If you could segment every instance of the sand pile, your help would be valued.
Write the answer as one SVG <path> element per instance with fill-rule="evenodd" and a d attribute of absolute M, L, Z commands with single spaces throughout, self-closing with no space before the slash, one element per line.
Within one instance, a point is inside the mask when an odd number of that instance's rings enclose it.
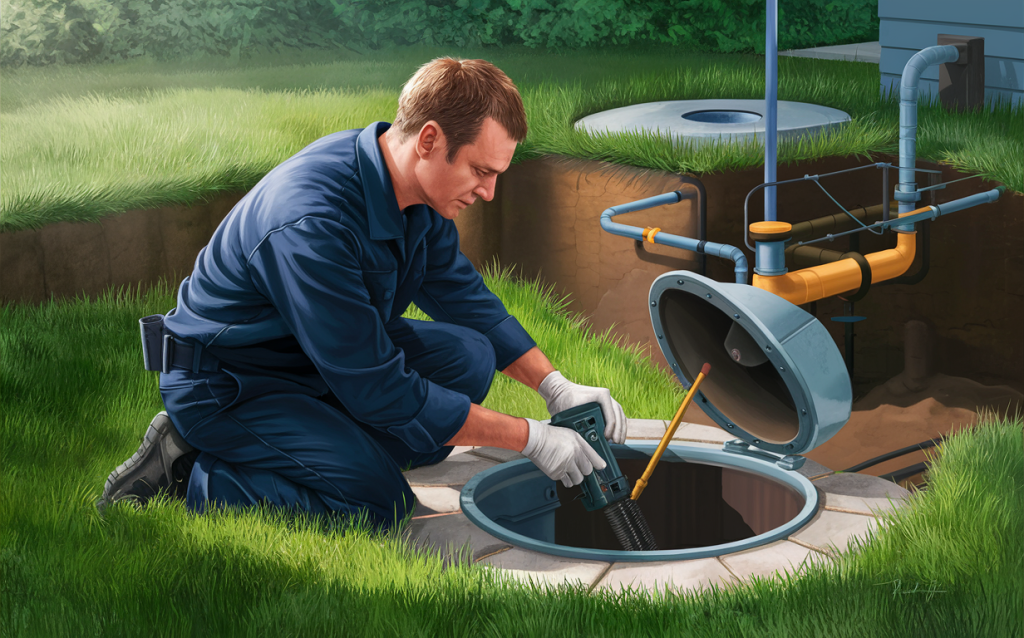
<path fill-rule="evenodd" d="M 915 384 L 909 384 L 902 373 L 886 383 L 871 390 L 866 396 L 854 403 L 850 421 L 831 439 L 805 456 L 832 469 L 841 470 L 891 451 L 975 425 L 978 411 L 987 409 L 1002 413 L 1024 410 L 1024 395 L 1007 386 L 985 386 L 970 379 L 937 374 Z M 862 473 L 876 476 L 897 470 L 926 460 L 926 454 L 935 452 L 934 448 L 927 451 L 917 451 L 866 469 Z M 915 391 L 906 386 L 924 387 Z"/>
<path fill-rule="evenodd" d="M 977 420 L 977 411 L 987 408 L 1002 413 L 1024 410 L 1024 395 L 1007 386 L 985 386 L 970 379 L 937 374 L 924 379 L 909 380 L 901 373 L 854 403 L 850 421 L 830 440 L 804 456 L 834 470 L 842 470 L 894 450 L 912 445 L 974 425 Z M 927 460 L 926 454 L 935 454 L 935 448 L 925 451 L 917 451 L 866 469 L 860 473 L 877 476 L 898 470 Z M 717 426 L 714 421 L 700 410 L 697 402 L 686 413 L 685 421 L 706 425 Z M 908 386 L 921 389 L 911 390 Z"/>

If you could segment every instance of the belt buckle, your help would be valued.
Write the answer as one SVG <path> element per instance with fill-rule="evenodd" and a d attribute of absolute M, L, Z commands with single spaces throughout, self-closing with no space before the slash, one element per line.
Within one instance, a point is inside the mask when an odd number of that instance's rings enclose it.
<path fill-rule="evenodd" d="M 162 359 L 162 374 L 169 374 L 173 358 L 174 338 L 170 335 L 166 334 L 163 336 Z"/>

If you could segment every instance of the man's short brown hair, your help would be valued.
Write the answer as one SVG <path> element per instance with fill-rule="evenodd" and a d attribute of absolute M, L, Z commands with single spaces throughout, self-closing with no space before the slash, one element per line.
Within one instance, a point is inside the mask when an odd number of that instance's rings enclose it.
<path fill-rule="evenodd" d="M 448 57 L 441 57 L 422 65 L 404 86 L 400 96 L 397 114 L 392 126 L 402 141 L 419 132 L 429 120 L 436 121 L 444 134 L 448 145 L 446 157 L 451 164 L 462 147 L 475 141 L 486 118 L 491 117 L 505 129 L 511 139 L 521 143 L 527 135 L 526 115 L 519 92 L 508 76 L 492 64 L 484 60 L 467 60 Z"/>

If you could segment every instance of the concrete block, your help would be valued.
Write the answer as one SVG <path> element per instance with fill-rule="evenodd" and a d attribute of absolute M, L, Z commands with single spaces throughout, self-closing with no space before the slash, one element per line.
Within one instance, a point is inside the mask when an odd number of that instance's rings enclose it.
<path fill-rule="evenodd" d="M 487 533 L 471 522 L 464 514 L 457 513 L 441 516 L 413 519 L 406 531 L 409 542 L 415 547 L 440 554 L 448 562 L 475 561 L 504 548 L 511 548 L 510 544 Z M 468 555 L 463 553 L 468 542 Z"/>
<path fill-rule="evenodd" d="M 497 464 L 495 461 L 468 453 L 462 453 L 454 456 L 450 456 L 440 463 L 433 465 L 419 467 L 404 473 L 406 480 L 413 486 L 460 486 L 465 484 L 476 474 Z"/>
<path fill-rule="evenodd" d="M 825 466 L 810 459 L 806 459 L 804 464 L 797 472 L 807 478 L 819 476 L 833 472 L 830 468 L 825 467 Z"/>
<path fill-rule="evenodd" d="M 693 448 L 700 448 L 722 450 L 722 443 L 701 441 L 677 440 L 673 438 L 672 442 L 677 445 L 681 445 Z"/>
<path fill-rule="evenodd" d="M 738 438 L 734 435 L 729 433 L 718 427 L 682 422 L 677 429 L 672 440 L 718 443 L 722 443 Z M 665 421 L 665 427 L 667 428 L 671 421 Z"/>
<path fill-rule="evenodd" d="M 838 554 L 848 551 L 850 541 L 856 536 L 863 544 L 878 526 L 874 517 L 823 510 L 819 510 L 809 523 L 790 537 L 806 544 Z"/>
<path fill-rule="evenodd" d="M 652 439 L 659 442 L 666 432 L 666 425 L 664 421 L 660 419 L 628 419 L 627 436 L 627 440 L 638 439 Z"/>
<path fill-rule="evenodd" d="M 414 517 L 444 513 L 456 512 L 460 510 L 460 494 L 461 490 L 450 487 L 436 487 L 414 486 L 412 490 L 417 499 Z"/>
<path fill-rule="evenodd" d="M 525 458 L 521 453 L 511 450 L 493 447 L 476 447 L 470 454 L 499 463 L 504 463 Z"/>
<path fill-rule="evenodd" d="M 784 571 L 794 574 L 806 569 L 809 564 L 827 562 L 829 557 L 790 541 L 784 540 L 748 550 L 719 557 L 735 576 L 745 581 L 750 581 L 753 576 L 767 577 L 777 574 L 781 576 Z"/>
<path fill-rule="evenodd" d="M 557 587 L 565 583 L 576 585 L 581 583 L 589 588 L 607 569 L 611 563 L 585 560 L 575 560 L 541 553 L 516 547 L 480 559 L 478 563 L 493 566 L 521 583 L 533 583 L 544 589 Z"/>
<path fill-rule="evenodd" d="M 824 492 L 823 497 L 824 506 L 849 510 L 872 515 L 876 515 L 881 512 L 892 511 L 905 505 L 909 502 L 907 497 L 901 498 L 890 497 L 884 498 L 865 498 Z"/>
<path fill-rule="evenodd" d="M 708 588 L 712 585 L 723 587 L 739 583 L 715 557 L 691 560 L 667 562 L 623 562 L 613 564 L 609 571 L 597 584 L 597 588 L 609 589 L 617 591 L 627 587 L 662 592 L 668 587 L 678 593 L 693 592 L 701 588 Z"/>
<path fill-rule="evenodd" d="M 866 498 L 905 498 L 910 495 L 909 491 L 895 483 L 869 475 L 853 473 L 839 473 L 814 481 L 815 486 L 825 492 L 833 494 Z"/>

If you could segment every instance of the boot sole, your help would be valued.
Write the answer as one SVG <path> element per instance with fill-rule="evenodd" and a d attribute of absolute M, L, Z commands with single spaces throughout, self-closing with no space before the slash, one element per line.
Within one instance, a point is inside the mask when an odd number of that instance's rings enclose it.
<path fill-rule="evenodd" d="M 102 512 L 109 503 L 128 501 L 139 507 L 144 504 L 137 495 L 127 494 L 119 497 L 114 493 L 116 485 L 131 487 L 137 479 L 130 476 L 143 464 L 152 460 L 154 454 L 160 454 L 161 469 L 168 478 L 169 483 L 173 482 L 172 468 L 174 461 L 195 449 L 184 441 L 165 412 L 161 410 L 151 422 L 136 453 L 114 470 L 106 481 L 101 498 L 97 503 L 97 508 Z"/>

